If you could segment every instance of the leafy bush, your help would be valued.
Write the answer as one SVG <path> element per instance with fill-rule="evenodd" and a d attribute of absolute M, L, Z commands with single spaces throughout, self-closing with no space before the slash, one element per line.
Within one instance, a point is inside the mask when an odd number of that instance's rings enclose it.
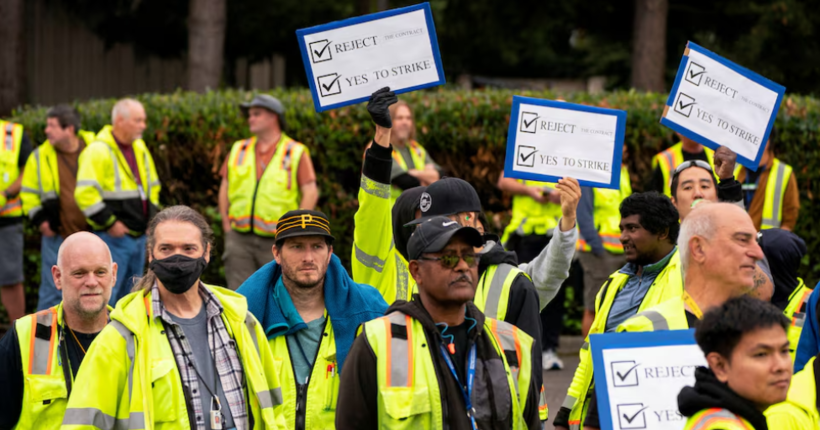
<path fill-rule="evenodd" d="M 179 91 L 169 94 L 145 94 L 137 97 L 145 106 L 149 120 L 145 138 L 154 156 L 163 185 L 161 200 L 163 205 L 187 204 L 201 211 L 211 220 L 217 239 L 213 258 L 204 277 L 207 282 L 224 285 L 224 273 L 221 261 L 223 246 L 219 216 L 216 207 L 220 167 L 233 142 L 249 135 L 237 104 L 252 99 L 253 93 L 234 89 L 202 94 Z M 465 91 L 441 88 L 402 95 L 414 107 L 419 140 L 451 175 L 463 178 L 474 184 L 487 211 L 495 214 L 496 228 L 501 228 L 511 201 L 494 187 L 504 162 L 507 128 L 513 94 L 552 99 L 558 95 L 548 91 L 539 92 L 502 90 Z M 349 262 L 363 149 L 372 137 L 374 129 L 363 104 L 320 113 L 314 111 L 310 93 L 302 89 L 272 91 L 286 106 L 287 133 L 310 148 L 320 187 L 319 209 L 328 214 L 336 237 L 335 251 L 345 263 Z M 817 99 L 792 95 L 785 99 L 778 118 L 781 140 L 778 146 L 780 158 L 795 167 L 801 195 L 802 213 L 796 232 L 806 240 L 810 252 L 801 271 L 808 284 L 820 277 L 820 232 L 808 214 L 820 212 L 820 200 L 814 200 L 815 195 L 820 196 L 820 150 L 817 130 L 820 123 L 820 103 Z M 672 132 L 658 123 L 667 94 L 622 91 L 597 95 L 583 93 L 562 95 L 565 101 L 628 110 L 626 138 L 632 182 L 637 192 L 649 178 L 652 155 L 677 141 Z M 39 238 L 36 227 L 27 228 L 26 255 L 26 279 L 30 310 L 34 308 L 39 277 Z M 97 130 L 109 122 L 114 98 L 74 103 L 82 115 L 84 129 Z M 35 143 L 44 141 L 45 107 L 27 107 L 14 113 L 12 120 L 23 124 Z"/>

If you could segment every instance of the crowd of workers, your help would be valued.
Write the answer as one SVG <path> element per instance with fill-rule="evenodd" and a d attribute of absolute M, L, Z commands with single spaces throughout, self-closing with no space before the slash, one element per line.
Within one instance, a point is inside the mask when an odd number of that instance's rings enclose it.
<path fill-rule="evenodd" d="M 199 281 L 214 248 L 212 229 L 203 216 L 187 206 L 160 207 L 160 179 L 145 141 L 146 115 L 140 102 L 125 98 L 114 105 L 111 124 L 96 133 L 81 130 L 81 116 L 67 105 L 47 111 L 46 141 L 34 149 L 22 126 L 1 120 L 0 279 L 3 304 L 14 324 L 0 342 L 0 429 L 408 429 L 540 429 L 549 417 L 542 371 L 564 367 L 555 350 L 563 323 L 564 289 L 571 272 L 579 272 L 583 289 L 583 334 L 693 329 L 709 366 L 697 369 L 695 385 L 680 392 L 679 408 L 688 429 L 820 429 L 817 389 L 820 372 L 820 297 L 796 275 L 807 245 L 793 232 L 800 207 L 793 169 L 773 156 L 772 137 L 756 172 L 736 166 L 734 153 L 723 146 L 714 152 L 686 138 L 654 157 L 650 192 L 632 194 L 630 171 L 623 165 L 619 190 L 583 188 L 571 177 L 550 184 L 499 177 L 498 187 L 513 196 L 512 218 L 501 237 L 494 234 L 473 185 L 445 173 L 415 137 L 413 110 L 386 88 L 373 93 L 367 107 L 376 129 L 364 155 L 349 274 L 333 251 L 334 233 L 327 215 L 315 210 L 319 192 L 308 148 L 285 133 L 283 103 L 264 94 L 241 106 L 252 136 L 235 142 L 222 167 L 218 204 L 225 236 L 226 289 Z M 556 429 L 600 428 L 589 344 L 585 342 L 565 403 L 553 409 Z M 23 217 L 40 228 L 42 264 L 37 314 L 24 315 Z"/>

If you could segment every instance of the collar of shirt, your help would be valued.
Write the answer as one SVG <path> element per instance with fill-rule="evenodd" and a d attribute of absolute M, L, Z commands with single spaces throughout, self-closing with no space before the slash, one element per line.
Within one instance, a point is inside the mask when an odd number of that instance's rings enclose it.
<path fill-rule="evenodd" d="M 207 320 L 209 320 L 213 317 L 221 315 L 223 308 L 220 301 L 215 295 L 202 285 L 201 280 L 198 285 L 198 292 L 206 307 Z M 160 297 L 158 283 L 155 282 L 152 288 L 152 312 L 155 317 L 160 317 L 166 324 L 176 325 L 176 323 L 171 317 Z"/>
<path fill-rule="evenodd" d="M 677 249 L 677 247 L 673 247 L 672 251 L 659 261 L 658 262 L 642 266 L 641 275 L 649 274 L 654 274 L 658 273 L 664 269 Z M 630 276 L 634 276 L 638 274 L 639 265 L 632 263 L 628 263 L 619 271 Z"/>
<path fill-rule="evenodd" d="M 280 276 L 275 285 L 273 293 L 288 326 L 287 335 L 293 334 L 308 327 L 301 317 L 294 305 L 288 291 L 283 282 L 283 276 Z"/>

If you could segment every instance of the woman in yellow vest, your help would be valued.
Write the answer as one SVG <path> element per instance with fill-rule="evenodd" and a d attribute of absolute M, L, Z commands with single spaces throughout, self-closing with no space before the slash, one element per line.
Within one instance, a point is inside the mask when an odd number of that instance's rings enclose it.
<path fill-rule="evenodd" d="M 480 233 L 471 227 L 463 227 L 445 217 L 434 217 L 418 226 L 409 243 L 410 271 L 419 288 L 419 293 L 411 302 L 397 301 L 387 312 L 388 316 L 365 323 L 362 333 L 351 348 L 342 377 L 336 420 L 337 428 L 374 429 L 540 429 L 538 406 L 538 390 L 532 378 L 531 363 L 532 338 L 511 325 L 485 316 L 471 303 L 478 278 L 478 259 L 474 249 L 484 244 Z"/>
<path fill-rule="evenodd" d="M 443 170 L 432 158 L 424 147 L 415 140 L 416 134 L 415 122 L 412 108 L 405 101 L 399 101 L 389 107 L 392 120 L 391 142 L 393 146 L 392 158 L 393 162 L 390 178 L 391 182 L 391 196 L 394 201 L 405 190 L 419 186 L 427 186 L 441 178 Z"/>
<path fill-rule="evenodd" d="M 695 337 L 708 362 L 709 368 L 700 367 L 695 370 L 695 387 L 684 387 L 678 397 L 679 412 L 688 418 L 684 430 L 746 430 L 781 429 L 781 427 L 768 427 L 763 412 L 769 407 L 786 399 L 792 374 L 787 335 L 788 321 L 777 308 L 770 304 L 748 296 L 740 296 L 706 312 L 696 328 Z"/>
<path fill-rule="evenodd" d="M 279 429 L 285 424 L 274 408 L 281 404 L 281 390 L 273 359 L 262 327 L 248 311 L 245 298 L 227 289 L 204 284 L 199 279 L 209 260 L 212 247 L 212 231 L 203 216 L 187 206 L 172 206 L 159 212 L 148 226 L 149 272 L 134 286 L 134 292 L 121 299 L 111 317 L 111 321 L 90 348 L 68 404 L 62 426 L 63 430 L 164 429 L 205 429 L 207 421 L 212 429 Z"/>

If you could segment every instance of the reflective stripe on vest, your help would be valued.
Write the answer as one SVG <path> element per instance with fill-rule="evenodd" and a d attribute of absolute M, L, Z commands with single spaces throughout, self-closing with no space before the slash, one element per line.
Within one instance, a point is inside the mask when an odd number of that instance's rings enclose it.
<path fill-rule="evenodd" d="M 501 346 L 507 360 L 507 363 L 512 373 L 512 377 L 516 393 L 519 393 L 518 377 L 519 377 L 520 364 L 522 360 L 521 346 L 518 337 L 518 329 L 513 325 L 503 321 L 490 319 L 490 327 L 491 331 Z"/>
<path fill-rule="evenodd" d="M 712 425 L 720 424 L 724 423 L 733 427 L 741 426 L 745 429 L 750 430 L 756 430 L 749 426 L 738 416 L 725 409 L 715 408 L 704 410 L 699 412 L 690 418 L 690 422 L 686 425 L 685 430 L 703 430 L 711 428 Z"/>
<path fill-rule="evenodd" d="M 10 122 L 5 122 L 0 120 L 0 125 L 5 124 L 3 128 L 3 144 L 0 148 L 0 167 L 3 171 L 0 180 L 0 191 L 5 190 L 16 181 L 20 174 L 19 159 L 22 137 L 22 127 Z M 2 207 L 0 207 L 0 217 L 16 217 L 22 215 L 22 202 L 19 194 L 12 199 L 5 201 Z"/>
<path fill-rule="evenodd" d="M 775 158 L 767 180 L 762 218 L 761 229 L 780 228 L 782 222 L 783 198 L 792 172 L 792 168 L 786 164 Z"/>
<path fill-rule="evenodd" d="M 669 330 L 669 324 L 666 318 L 661 313 L 654 310 L 647 310 L 639 314 L 647 318 L 651 322 L 653 327 L 653 331 Z"/>
<path fill-rule="evenodd" d="M 409 151 L 413 165 L 413 169 L 422 170 L 425 168 L 425 162 L 427 157 L 425 149 L 415 141 L 409 141 L 408 146 Z M 397 163 L 401 168 L 403 172 L 407 172 L 409 169 L 402 155 L 395 149 L 392 152 L 392 157 L 395 163 Z M 403 191 L 402 189 L 396 186 L 389 186 L 391 198 L 394 201 L 400 196 Z"/>
<path fill-rule="evenodd" d="M 383 319 L 387 336 L 387 344 L 388 346 L 386 359 L 390 370 L 385 377 L 387 386 L 392 387 L 411 387 L 413 384 L 413 379 L 414 363 L 412 345 L 412 329 L 408 328 L 412 326 L 412 318 L 408 315 L 403 314 L 399 312 L 393 312 Z M 404 333 L 406 332 L 405 338 L 395 337 L 392 331 L 392 325 L 405 327 Z"/>
<path fill-rule="evenodd" d="M 29 365 L 29 374 L 38 375 L 48 375 L 52 374 L 53 362 L 55 350 L 59 342 L 57 331 L 58 326 L 57 321 L 57 306 L 41 311 L 36 314 L 36 318 L 31 318 L 31 331 Z M 50 332 L 49 340 L 37 335 L 38 331 L 38 325 L 43 327 Z"/>
<path fill-rule="evenodd" d="M 502 320 L 505 319 L 508 306 L 509 291 L 514 280 L 518 275 L 524 272 L 509 264 L 504 263 L 496 265 L 490 266 L 484 273 L 479 281 L 476 293 L 474 299 L 474 304 L 488 317 Z M 489 286 L 487 286 L 487 279 L 490 278 Z"/>
<path fill-rule="evenodd" d="M 790 350 L 793 361 L 802 332 L 803 326 L 805 322 L 808 300 L 813 290 L 806 287 L 802 280 L 798 278 L 799 283 L 789 298 L 789 301 L 784 311 L 784 315 L 792 322 L 787 331 L 787 335 L 790 343 Z"/>
<path fill-rule="evenodd" d="M 680 142 L 657 154 L 653 160 L 653 169 L 658 165 L 661 171 L 664 183 L 663 193 L 671 198 L 671 182 L 674 171 L 684 161 L 682 149 L 682 142 Z M 703 151 L 704 151 L 708 162 L 714 172 L 714 151 L 704 146 Z"/>

